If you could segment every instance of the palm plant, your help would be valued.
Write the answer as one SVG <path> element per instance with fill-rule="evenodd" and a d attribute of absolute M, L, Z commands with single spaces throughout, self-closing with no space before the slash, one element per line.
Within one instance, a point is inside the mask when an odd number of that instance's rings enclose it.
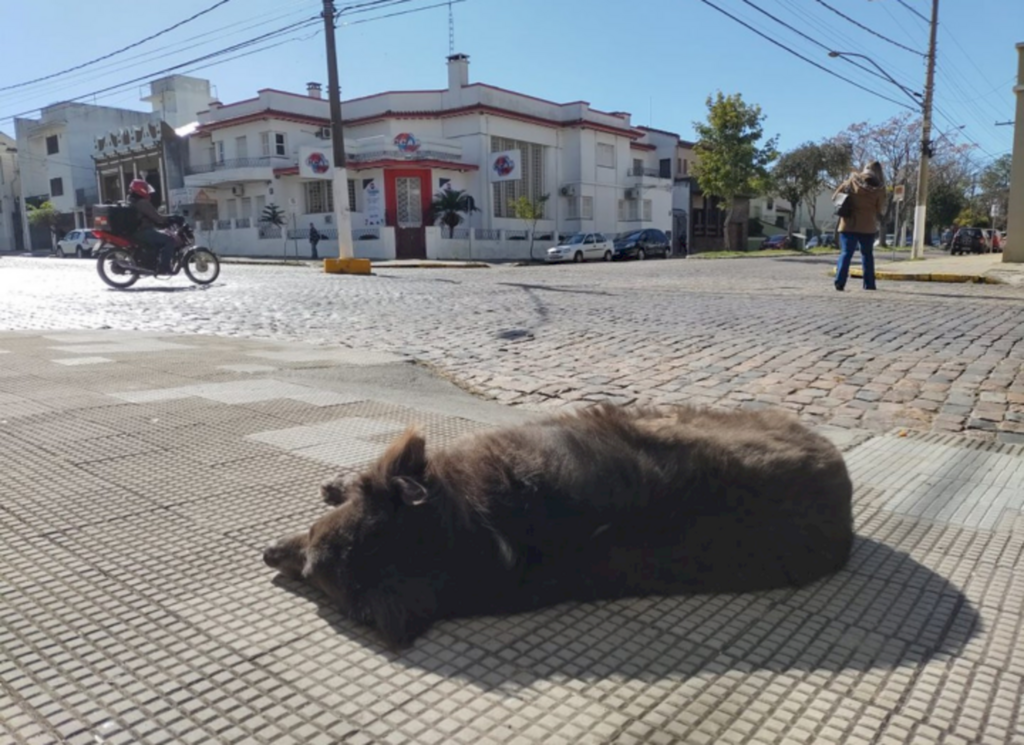
<path fill-rule="evenodd" d="M 440 223 L 448 227 L 450 239 L 453 235 L 455 228 L 462 224 L 470 213 L 481 211 L 475 206 L 475 199 L 464 191 L 452 189 L 443 189 L 434 196 L 430 207 L 429 219 L 432 224 Z"/>

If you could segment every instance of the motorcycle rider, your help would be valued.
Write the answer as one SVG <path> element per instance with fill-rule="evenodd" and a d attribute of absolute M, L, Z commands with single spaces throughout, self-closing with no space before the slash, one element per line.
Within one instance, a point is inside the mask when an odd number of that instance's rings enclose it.
<path fill-rule="evenodd" d="M 174 223 L 173 219 L 159 214 L 150 199 L 155 191 L 149 183 L 142 179 L 136 178 L 129 185 L 129 201 L 140 219 L 139 227 L 133 236 L 134 241 L 157 248 L 159 252 L 159 261 L 158 274 L 172 274 L 171 262 L 178 243 L 173 237 L 156 229 L 166 227 Z"/>

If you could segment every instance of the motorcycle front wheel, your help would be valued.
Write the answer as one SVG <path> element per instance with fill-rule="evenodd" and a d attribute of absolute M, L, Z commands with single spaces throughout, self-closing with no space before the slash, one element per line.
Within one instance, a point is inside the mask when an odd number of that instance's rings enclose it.
<path fill-rule="evenodd" d="M 125 289 L 133 285 L 139 278 L 139 274 L 131 269 L 133 263 L 130 254 L 125 250 L 118 248 L 101 251 L 97 261 L 97 271 L 102 280 L 109 286 L 115 289 Z"/>
<path fill-rule="evenodd" d="M 184 272 L 192 282 L 198 285 L 209 285 L 218 278 L 220 270 L 219 260 L 213 252 L 205 248 L 196 248 L 187 253 L 184 260 Z"/>

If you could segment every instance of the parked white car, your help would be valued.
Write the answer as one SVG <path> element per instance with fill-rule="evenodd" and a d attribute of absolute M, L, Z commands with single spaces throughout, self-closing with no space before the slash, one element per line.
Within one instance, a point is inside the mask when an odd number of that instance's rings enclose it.
<path fill-rule="evenodd" d="M 551 263 L 568 261 L 579 262 L 597 259 L 611 261 L 613 254 L 613 241 L 600 233 L 593 233 L 581 232 L 573 235 L 566 241 L 554 247 L 548 249 L 546 253 L 546 260 Z"/>
<path fill-rule="evenodd" d="M 70 255 L 81 257 L 91 256 L 94 249 L 101 242 L 91 230 L 75 230 L 70 232 L 62 239 L 57 244 L 55 255 L 62 257 L 66 257 Z"/>

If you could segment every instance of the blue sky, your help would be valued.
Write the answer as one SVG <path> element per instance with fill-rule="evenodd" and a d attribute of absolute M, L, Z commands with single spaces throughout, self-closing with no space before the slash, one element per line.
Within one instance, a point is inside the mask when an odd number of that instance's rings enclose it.
<path fill-rule="evenodd" d="M 471 55 L 471 79 L 558 101 L 586 100 L 598 109 L 631 111 L 634 122 L 693 136 L 692 121 L 704 118 L 706 97 L 717 88 L 760 104 L 767 115 L 766 133 L 780 135 L 782 148 L 833 135 L 855 121 L 883 121 L 900 108 L 832 77 L 754 34 L 699 0 L 465 0 L 454 5 L 456 51 Z M 979 162 L 1010 151 L 1013 127 L 993 125 L 1014 118 L 1015 42 L 1024 41 L 1024 0 L 941 0 L 936 123 L 939 133 L 964 125 L 963 137 L 977 142 Z M 895 86 L 843 61 L 829 58 L 825 47 L 868 55 L 906 87 L 920 91 L 924 82 L 924 59 L 863 30 L 831 11 L 824 3 L 893 41 L 923 52 L 927 43 L 927 26 L 911 9 L 928 16 L 931 2 L 921 0 L 708 0 L 807 58 L 897 101 L 908 100 Z M 0 88 L 61 71 L 138 40 L 215 4 L 215 0 L 134 3 L 100 13 L 101 3 L 76 0 L 38 0 L 33 4 L 5 0 L 0 15 Z M 0 130 L 13 134 L 12 115 L 128 81 L 317 15 L 320 0 L 229 0 L 203 17 L 129 52 L 80 71 L 29 86 L 0 91 Z M 339 30 L 341 77 L 345 98 L 392 90 L 444 87 L 449 17 L 445 6 L 388 18 L 379 16 L 438 4 L 442 0 L 408 0 L 391 8 L 343 16 L 351 23 Z M 191 73 L 212 80 L 223 103 L 246 98 L 265 87 L 303 92 L 307 81 L 326 79 L 322 32 L 315 25 L 266 42 L 294 41 Z M 95 103 L 145 109 L 139 101 L 143 83 L 96 97 Z M 760 7 L 811 38 L 803 38 L 755 9 Z M 40 12 L 52 19 L 43 34 L 39 25 Z"/>

